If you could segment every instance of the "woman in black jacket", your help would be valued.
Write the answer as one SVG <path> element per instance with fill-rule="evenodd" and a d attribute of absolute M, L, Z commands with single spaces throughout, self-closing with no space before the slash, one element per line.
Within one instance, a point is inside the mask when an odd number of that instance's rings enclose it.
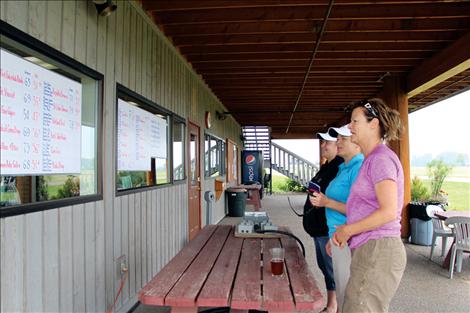
<path fill-rule="evenodd" d="M 327 292 L 327 307 L 321 312 L 336 313 L 337 307 L 332 261 L 331 257 L 326 253 L 326 245 L 329 239 L 324 207 L 313 207 L 308 196 L 304 206 L 303 225 L 306 232 L 313 238 L 315 246 L 317 263 L 324 276 Z M 343 163 L 343 159 L 337 155 L 336 138 L 332 137 L 327 133 L 317 133 L 317 138 L 320 139 L 320 155 L 327 160 L 320 168 L 316 175 L 310 180 L 320 186 L 322 192 L 324 192 L 332 180 L 336 177 L 340 163 Z"/>

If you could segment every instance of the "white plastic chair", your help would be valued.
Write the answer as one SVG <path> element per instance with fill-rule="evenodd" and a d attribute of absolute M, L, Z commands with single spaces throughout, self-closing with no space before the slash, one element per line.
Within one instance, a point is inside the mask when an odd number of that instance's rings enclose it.
<path fill-rule="evenodd" d="M 441 256 L 444 256 L 446 248 L 447 242 L 447 237 L 454 237 L 453 231 L 450 229 L 444 226 L 443 221 L 434 216 L 435 213 L 445 211 L 441 207 L 434 205 L 427 205 L 426 210 L 428 216 L 432 217 L 433 230 L 432 241 L 431 249 L 429 259 L 432 259 L 434 248 L 436 243 L 437 237 L 442 237 L 442 247 Z"/>
<path fill-rule="evenodd" d="M 452 279 L 453 278 L 454 264 L 457 258 L 457 272 L 461 272 L 463 253 L 465 251 L 470 252 L 470 217 L 456 216 L 458 217 L 450 217 L 445 221 L 446 225 L 454 225 L 455 242 L 452 248 L 450 263 L 449 272 L 449 278 Z"/>

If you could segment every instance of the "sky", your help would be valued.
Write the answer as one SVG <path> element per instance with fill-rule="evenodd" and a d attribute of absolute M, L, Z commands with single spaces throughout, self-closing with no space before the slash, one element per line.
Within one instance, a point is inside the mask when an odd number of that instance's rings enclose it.
<path fill-rule="evenodd" d="M 416 156 L 430 153 L 436 156 L 443 151 L 453 151 L 470 155 L 470 90 L 455 96 L 409 114 L 410 145 L 410 156 Z"/>
<path fill-rule="evenodd" d="M 276 143 L 289 150 L 301 157 L 315 164 L 319 164 L 319 141 L 316 139 L 286 139 L 282 140 L 273 140 L 274 143 Z"/>
<path fill-rule="evenodd" d="M 470 90 L 409 114 L 410 152 L 410 158 L 429 153 L 436 157 L 440 152 L 453 151 L 470 155 Z M 277 143 L 298 155 L 314 163 L 319 163 L 319 153 L 318 140 L 310 139 L 312 140 L 272 140 Z"/>

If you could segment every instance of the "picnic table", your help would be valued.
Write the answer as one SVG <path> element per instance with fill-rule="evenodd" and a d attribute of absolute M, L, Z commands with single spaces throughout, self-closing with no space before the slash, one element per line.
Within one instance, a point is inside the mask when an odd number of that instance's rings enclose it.
<path fill-rule="evenodd" d="M 296 241 L 284 235 L 279 238 L 240 238 L 234 236 L 234 226 L 228 225 L 208 225 L 171 260 L 139 293 L 139 299 L 142 304 L 160 306 L 170 306 L 173 312 L 197 312 L 198 308 L 209 307 L 227 307 L 240 310 L 264 310 L 272 312 L 282 312 L 317 311 L 323 307 L 323 300 L 320 292 Z M 269 249 L 280 246 L 285 249 L 285 261 L 284 274 L 276 277 L 271 274 Z"/>
<path fill-rule="evenodd" d="M 469 217 L 470 219 L 470 211 L 460 211 L 449 210 L 445 211 L 439 212 L 434 213 L 435 216 L 442 220 L 446 220 L 447 218 L 459 216 Z"/>
<path fill-rule="evenodd" d="M 254 206 L 254 210 L 258 212 L 261 207 L 261 204 L 260 191 L 262 187 L 260 184 L 253 184 L 249 185 L 247 184 L 244 184 L 236 186 L 236 188 L 242 188 L 247 190 L 248 196 L 246 202 L 246 204 L 250 204 Z"/>

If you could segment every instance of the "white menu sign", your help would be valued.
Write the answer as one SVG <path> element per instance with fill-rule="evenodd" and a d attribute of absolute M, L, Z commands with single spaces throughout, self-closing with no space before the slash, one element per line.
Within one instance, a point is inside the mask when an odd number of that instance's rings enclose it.
<path fill-rule="evenodd" d="M 117 162 L 119 171 L 151 171 L 151 158 L 166 158 L 167 152 L 167 145 L 166 141 L 167 135 L 167 123 L 166 119 L 160 117 L 127 102 L 118 98 L 118 158 Z"/>
<path fill-rule="evenodd" d="M 31 175 L 80 173 L 81 158 L 81 84 L 73 80 L 32 63 L 20 57 L 1 49 L 1 79 L 0 90 L 1 94 L 0 165 L 1 175 Z"/>

